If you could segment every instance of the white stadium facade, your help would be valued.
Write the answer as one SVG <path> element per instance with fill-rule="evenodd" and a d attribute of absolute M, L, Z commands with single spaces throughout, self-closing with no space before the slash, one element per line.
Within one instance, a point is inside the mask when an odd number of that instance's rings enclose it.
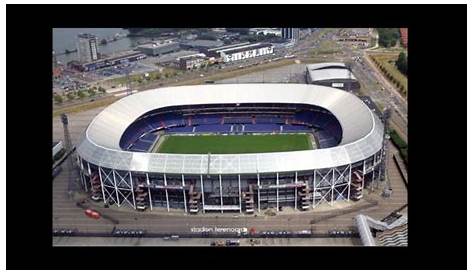
<path fill-rule="evenodd" d="M 94 118 L 85 131 L 76 147 L 83 186 L 92 199 L 102 203 L 141 210 L 182 210 L 187 213 L 226 212 L 252 213 L 270 208 L 281 210 L 283 206 L 305 211 L 325 203 L 331 205 L 338 201 L 359 200 L 362 196 L 362 189 L 379 178 L 383 152 L 384 127 L 381 121 L 359 98 L 345 91 L 325 86 L 298 84 L 218 84 L 214 85 L 185 86 L 154 89 L 127 96 L 106 108 Z M 206 134 L 236 135 L 253 134 L 284 134 L 290 132 L 313 134 L 320 144 L 316 149 L 281 152 L 230 154 L 179 154 L 151 153 L 151 149 L 163 134 L 191 135 Z"/>

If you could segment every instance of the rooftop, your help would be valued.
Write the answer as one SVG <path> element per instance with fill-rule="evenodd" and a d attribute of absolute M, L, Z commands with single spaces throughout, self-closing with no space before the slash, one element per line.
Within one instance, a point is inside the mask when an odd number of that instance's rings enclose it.
<path fill-rule="evenodd" d="M 312 82 L 317 81 L 321 81 L 335 79 L 348 79 L 357 80 L 353 73 L 347 67 L 344 63 L 319 63 L 315 64 L 308 64 L 307 67 Z"/>
<path fill-rule="evenodd" d="M 191 41 L 187 41 L 182 43 L 184 45 L 190 46 L 193 47 L 207 47 L 209 48 L 214 47 L 218 47 L 224 44 L 222 43 L 224 42 L 217 40 L 195 40 Z"/>
<path fill-rule="evenodd" d="M 145 91 L 124 98 L 104 109 L 89 125 L 77 146 L 78 154 L 85 160 L 103 167 L 126 170 L 173 173 L 200 174 L 221 174 L 277 172 L 318 169 L 345 165 L 366 159 L 381 149 L 383 138 L 383 125 L 364 103 L 352 94 L 336 89 L 322 86 L 298 84 L 223 84 L 221 85 L 205 85 L 162 88 Z M 142 115 L 154 109 L 172 106 L 195 104 L 224 104 L 237 102 L 242 103 L 250 102 L 257 103 L 302 103 L 320 106 L 330 111 L 338 120 L 343 130 L 343 138 L 338 146 L 329 148 L 300 151 L 267 153 L 219 154 L 208 155 L 194 154 L 145 153 L 124 151 L 119 146 L 120 138 L 129 125 Z"/>

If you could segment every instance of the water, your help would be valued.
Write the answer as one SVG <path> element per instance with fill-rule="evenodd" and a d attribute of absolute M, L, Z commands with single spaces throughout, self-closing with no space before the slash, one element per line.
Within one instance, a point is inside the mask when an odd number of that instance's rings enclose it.
<path fill-rule="evenodd" d="M 98 37 L 99 41 L 104 38 L 112 38 L 117 33 L 124 34 L 128 34 L 127 30 L 120 28 L 53 28 L 53 50 L 57 53 L 61 54 L 65 52 L 65 49 L 72 50 L 76 48 L 77 35 L 80 33 L 92 33 Z M 131 49 L 134 47 L 137 40 L 133 38 L 124 37 L 114 42 L 109 42 L 108 44 L 99 46 L 99 52 L 105 54 L 111 54 L 122 51 Z M 70 61 L 77 60 L 77 53 L 71 53 L 66 55 L 58 55 L 56 59 L 64 64 Z"/>

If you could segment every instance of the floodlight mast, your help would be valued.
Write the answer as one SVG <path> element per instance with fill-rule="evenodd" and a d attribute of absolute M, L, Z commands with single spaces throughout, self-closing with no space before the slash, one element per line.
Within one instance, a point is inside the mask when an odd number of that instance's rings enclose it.
<path fill-rule="evenodd" d="M 68 157 L 67 161 L 67 165 L 69 174 L 68 183 L 68 194 L 71 198 L 71 196 L 75 190 L 76 192 L 79 188 L 76 179 L 78 178 L 75 176 L 74 169 L 74 165 L 72 153 L 72 144 L 69 131 L 68 128 L 68 118 L 66 114 L 62 112 L 61 116 L 61 120 L 63 125 L 64 133 L 65 148 L 66 152 L 66 157 Z"/>

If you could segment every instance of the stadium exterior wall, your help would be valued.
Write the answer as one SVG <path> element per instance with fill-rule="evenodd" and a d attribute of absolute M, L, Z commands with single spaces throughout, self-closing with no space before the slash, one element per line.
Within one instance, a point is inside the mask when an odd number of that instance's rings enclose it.
<path fill-rule="evenodd" d="M 93 177 L 97 175 L 100 186 L 100 199 L 103 203 L 120 207 L 124 206 L 135 209 L 139 208 L 136 201 L 138 185 L 142 183 L 146 184 L 147 192 L 145 204 L 145 208 L 152 210 L 159 208 L 167 210 L 182 210 L 187 213 L 218 211 L 222 213 L 229 211 L 247 213 L 259 212 L 268 208 L 274 208 L 278 211 L 283 207 L 291 207 L 295 209 L 305 209 L 302 200 L 306 197 L 309 201 L 309 207 L 314 208 L 322 204 L 328 204 L 332 206 L 336 201 L 348 201 L 352 199 L 359 199 L 363 196 L 354 197 L 354 187 L 350 184 L 356 170 L 362 174 L 362 189 L 379 180 L 382 172 L 383 151 L 381 150 L 365 160 L 343 166 L 324 169 L 300 170 L 289 172 L 281 172 L 246 174 L 169 174 L 118 170 L 97 166 L 77 157 L 81 172 L 81 181 L 86 191 L 94 190 L 94 182 Z M 196 202 L 197 210 L 191 211 L 192 202 L 190 198 L 197 193 L 203 197 Z M 254 202 L 250 208 L 243 198 L 252 192 L 254 197 Z M 307 187 L 310 193 L 306 196 L 300 192 Z M 160 191 L 162 198 L 158 198 Z M 215 200 L 209 201 L 210 197 Z"/>

